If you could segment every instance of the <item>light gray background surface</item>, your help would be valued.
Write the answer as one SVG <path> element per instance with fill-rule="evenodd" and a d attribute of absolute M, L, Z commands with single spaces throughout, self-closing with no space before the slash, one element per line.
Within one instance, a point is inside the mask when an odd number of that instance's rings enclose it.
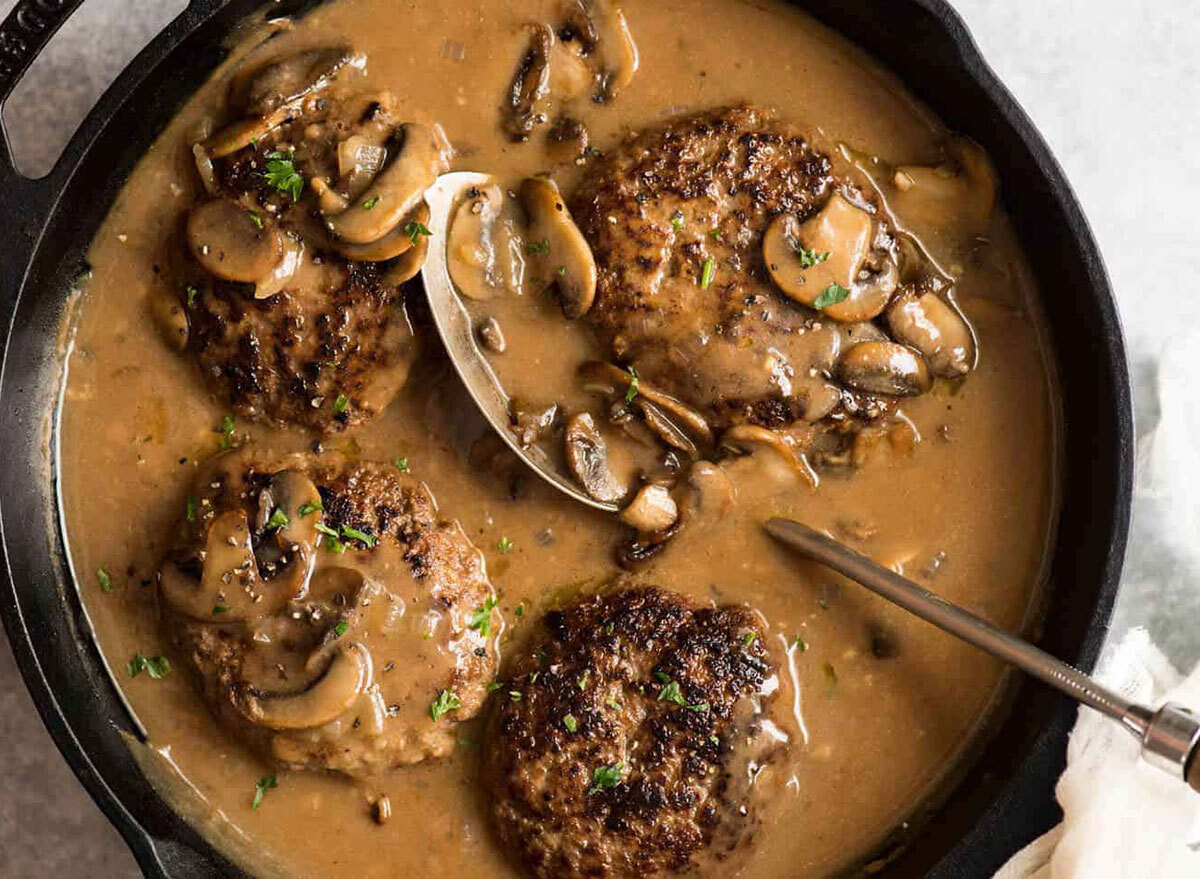
<path fill-rule="evenodd" d="M 1200 290 L 1190 261 L 1200 244 L 1192 201 L 1200 191 L 1200 5 L 1193 0 L 955 0 L 990 62 L 1043 131 L 1077 189 L 1098 236 L 1115 285 L 1130 344 L 1140 433 L 1153 426 L 1158 411 L 1152 383 L 1157 355 L 1168 336 L 1186 325 L 1200 326 Z M 0 879 L 137 879 L 140 874 L 122 842 L 75 780 L 44 731 L 5 645 L 0 647 L 0 830 Z M 4 113 L 18 158 L 25 170 L 44 173 L 97 96 L 143 44 L 183 5 L 183 0 L 87 0 L 25 81 Z M 1137 529 L 1115 631 L 1144 622 L 1177 662 L 1190 666 L 1200 657 L 1200 593 L 1162 587 L 1167 575 L 1156 566 Z M 15 0 L 0 0 L 0 14 L 8 14 Z"/>

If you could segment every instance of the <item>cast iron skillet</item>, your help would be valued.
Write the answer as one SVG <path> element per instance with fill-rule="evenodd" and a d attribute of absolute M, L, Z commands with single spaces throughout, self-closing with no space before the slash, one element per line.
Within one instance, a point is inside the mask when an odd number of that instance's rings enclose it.
<path fill-rule="evenodd" d="M 92 642 L 67 566 L 55 499 L 54 425 L 63 356 L 58 333 L 70 285 L 86 268 L 85 249 L 130 169 L 178 108 L 225 56 L 224 40 L 239 19 L 267 4 L 274 14 L 301 13 L 317 0 L 265 4 L 260 0 L 195 0 L 128 66 L 86 119 L 49 176 L 27 181 L 14 171 L 6 141 L 0 136 L 0 311 L 9 324 L 0 379 L 0 525 L 7 576 L 0 585 L 0 608 L 19 666 L 46 725 L 84 786 L 124 836 L 149 879 L 241 876 L 159 799 L 138 770 L 118 731 L 137 732 Z M 1065 491 L 1052 565 L 1052 588 L 1041 645 L 1088 671 L 1092 669 L 1112 610 L 1127 537 L 1132 479 L 1132 412 L 1123 340 L 1108 281 L 1089 227 L 1058 165 L 1030 121 L 983 61 L 962 22 L 943 0 L 803 0 L 802 6 L 882 60 L 950 125 L 985 145 L 1000 170 L 1004 198 L 1042 288 L 1059 363 L 1065 418 Z M 1052 785 L 1062 767 L 1073 706 L 1037 686 L 1021 686 L 1009 715 L 948 799 L 896 843 L 898 851 L 884 875 L 971 879 L 989 876 L 1012 853 L 1057 820 Z M 0 108 L 26 67 L 81 0 L 22 0 L 0 28 Z M 113 418 L 129 417 L 119 401 L 113 401 Z"/>

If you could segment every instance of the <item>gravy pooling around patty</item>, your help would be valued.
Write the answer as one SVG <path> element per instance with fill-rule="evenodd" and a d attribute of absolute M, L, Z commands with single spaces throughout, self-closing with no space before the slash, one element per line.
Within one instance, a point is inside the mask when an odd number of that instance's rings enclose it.
<path fill-rule="evenodd" d="M 979 363 L 966 379 L 933 381 L 929 392 L 902 401 L 870 442 L 819 464 L 819 487 L 770 454 L 727 455 L 691 523 L 636 569 L 635 582 L 667 591 L 666 606 L 733 607 L 751 616 L 779 674 L 770 714 L 787 745 L 773 753 L 767 799 L 749 844 L 738 837 L 737 866 L 764 879 L 825 876 L 863 858 L 937 788 L 994 704 L 1003 673 L 996 664 L 838 578 L 780 552 L 760 531 L 763 517 L 787 514 L 835 532 L 870 555 L 1009 628 L 1024 625 L 1035 606 L 1055 499 L 1053 393 L 1034 289 L 1001 208 L 950 215 L 919 195 L 941 180 L 944 199 L 960 198 L 948 132 L 891 77 L 811 19 L 780 2 L 620 2 L 637 55 L 635 73 L 621 27 L 593 37 L 558 1 L 399 4 L 382 0 L 341 0 L 323 7 L 264 46 L 256 61 L 345 46 L 356 61 L 311 54 L 312 65 L 337 63 L 326 99 L 388 93 L 388 125 L 441 128 L 456 151 L 452 167 L 517 181 L 550 170 L 588 232 L 574 198 L 631 137 L 723 108 L 754 106 L 828 155 L 871 201 L 884 191 L 881 219 L 918 242 L 947 279 L 979 342 Z M 247 275 L 196 285 L 203 318 L 190 357 L 165 345 L 152 315 L 162 281 L 153 269 L 195 205 L 217 197 L 264 207 L 231 163 L 215 196 L 198 179 L 192 144 L 231 118 L 268 116 L 279 109 L 262 91 L 226 101 L 233 62 L 191 101 L 134 172 L 94 242 L 65 396 L 60 453 L 67 532 L 85 603 L 103 651 L 149 738 L 205 800 L 214 820 L 296 875 L 337 879 L 437 872 L 482 879 L 525 875 L 521 858 L 492 826 L 496 771 L 528 781 L 537 768 L 499 751 L 482 718 L 462 721 L 434 749 L 448 756 L 388 772 L 340 774 L 281 770 L 215 720 L 188 669 L 187 656 L 161 625 L 155 578 L 205 462 L 226 443 L 314 472 L 333 460 L 405 467 L 404 485 L 422 483 L 486 559 L 486 577 L 499 596 L 487 663 L 499 661 L 499 682 L 534 672 L 521 664 L 539 642 L 546 612 L 569 608 L 621 575 L 612 549 L 628 540 L 626 527 L 564 501 L 506 461 L 469 405 L 421 312 L 419 284 L 405 287 L 403 323 L 350 307 L 340 310 L 369 329 L 328 337 L 336 352 L 284 346 L 262 354 L 258 384 L 212 375 L 212 364 L 240 363 L 240 334 L 265 328 L 275 314 L 255 299 L 232 321 L 216 307 L 246 296 Z M 583 410 L 597 401 L 574 380 L 579 363 L 595 357 L 600 342 L 588 320 L 568 320 L 554 295 L 488 299 L 506 344 L 493 361 L 513 396 Z M 264 231 L 318 238 L 329 226 L 310 227 L 314 177 L 332 173 L 338 141 L 371 121 L 335 102 L 285 132 L 291 145 L 305 139 L 304 127 L 348 113 L 354 122 L 319 151 L 294 157 L 306 188 L 299 201 L 275 187 Z M 304 269 L 324 296 L 359 295 L 389 316 L 400 302 L 379 271 L 345 276 L 336 259 Z M 559 59 L 547 93 L 511 91 L 525 58 L 543 49 Z M 125 665 L 136 655 L 172 659 L 171 674 L 130 678 Z M 279 315 L 286 320 L 341 314 L 299 299 Z M 601 245 L 595 229 L 588 233 L 600 264 L 633 256 Z M 290 78 L 273 80 L 286 100 Z M 760 276 L 763 295 L 780 295 Z"/>

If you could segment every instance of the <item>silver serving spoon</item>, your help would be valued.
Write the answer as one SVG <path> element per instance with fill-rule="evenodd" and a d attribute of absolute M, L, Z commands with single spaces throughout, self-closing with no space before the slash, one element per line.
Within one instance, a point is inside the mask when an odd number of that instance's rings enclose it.
<path fill-rule="evenodd" d="M 934 625 L 1041 680 L 1078 701 L 1114 719 L 1141 741 L 1142 753 L 1147 761 L 1185 780 L 1193 789 L 1200 792 L 1200 716 L 1183 706 L 1169 702 L 1156 711 L 1130 701 L 1067 664 L 981 618 L 923 588 L 826 535 L 800 523 L 785 518 L 772 518 L 764 524 L 770 536 L 849 578 Z"/>
<path fill-rule="evenodd" d="M 425 199 L 430 211 L 428 226 L 430 232 L 429 251 L 421 273 L 435 325 L 455 369 L 481 413 L 516 455 L 544 480 L 576 500 L 593 508 L 612 513 L 619 511 L 617 505 L 598 501 L 581 491 L 569 477 L 563 474 L 540 446 L 522 447 L 511 428 L 510 401 L 479 345 L 471 317 L 458 295 L 449 274 L 447 254 L 448 232 L 453 210 L 467 188 L 486 185 L 491 179 L 488 175 L 472 172 L 455 172 L 442 175 L 426 192 Z"/>

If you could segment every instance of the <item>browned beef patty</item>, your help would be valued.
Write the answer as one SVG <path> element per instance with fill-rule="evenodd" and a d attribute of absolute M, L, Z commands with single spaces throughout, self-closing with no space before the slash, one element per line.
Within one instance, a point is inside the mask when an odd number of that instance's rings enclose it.
<path fill-rule="evenodd" d="M 751 840 L 760 819 L 754 790 L 747 780 L 768 763 L 779 744 L 762 730 L 774 700 L 762 694 L 776 671 L 757 615 L 746 607 L 697 607 L 680 595 L 652 588 L 631 588 L 589 598 L 545 616 L 539 633 L 517 663 L 510 679 L 493 697 L 484 764 L 494 824 L 506 850 L 514 852 L 537 877 L 560 879 L 645 876 L 690 870 L 706 859 L 724 859 Z"/>

